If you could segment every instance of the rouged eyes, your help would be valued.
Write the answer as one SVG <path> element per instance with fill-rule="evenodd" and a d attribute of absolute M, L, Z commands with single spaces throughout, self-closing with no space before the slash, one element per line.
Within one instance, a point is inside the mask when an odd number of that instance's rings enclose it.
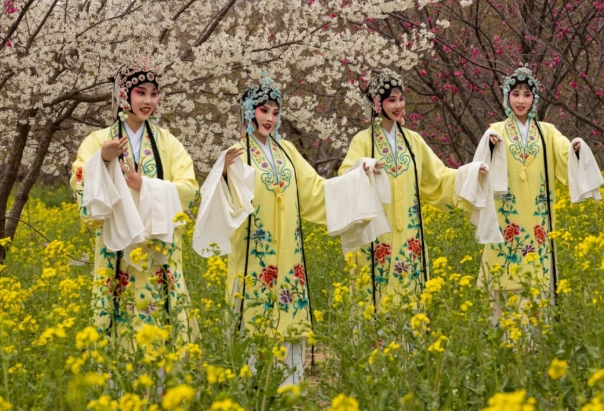
<path fill-rule="evenodd" d="M 261 113 L 266 114 L 268 113 L 268 110 L 263 108 L 260 109 Z M 279 112 L 278 111 L 273 113 L 273 116 L 278 116 L 279 114 Z"/>
<path fill-rule="evenodd" d="M 140 96 L 145 96 L 145 91 L 139 90 L 137 90 L 137 94 Z M 159 95 L 160 94 L 156 92 L 154 92 L 150 94 L 152 98 L 157 98 Z"/>

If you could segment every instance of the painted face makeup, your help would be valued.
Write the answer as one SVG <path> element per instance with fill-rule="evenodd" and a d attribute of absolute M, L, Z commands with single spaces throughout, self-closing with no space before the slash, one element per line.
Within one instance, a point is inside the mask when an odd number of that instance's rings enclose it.
<path fill-rule="evenodd" d="M 522 84 L 510 91 L 509 98 L 509 104 L 513 112 L 518 119 L 523 122 L 526 122 L 529 112 L 533 104 L 534 98 L 533 94 L 526 84 Z"/>
<path fill-rule="evenodd" d="M 382 115 L 386 113 L 387 117 L 392 121 L 397 122 L 405 115 L 405 100 L 403 94 L 398 88 L 394 88 L 389 97 L 382 101 Z"/>
<path fill-rule="evenodd" d="M 132 109 L 131 112 L 134 115 L 135 119 L 142 123 L 150 118 L 158 104 L 160 99 L 159 92 L 154 84 L 146 83 L 133 88 L 131 92 L 130 99 Z"/>
<path fill-rule="evenodd" d="M 258 126 L 256 131 L 261 137 L 266 137 L 274 130 L 278 120 L 279 111 L 279 107 L 275 105 L 263 105 L 255 108 L 255 118 L 257 122 Z"/>

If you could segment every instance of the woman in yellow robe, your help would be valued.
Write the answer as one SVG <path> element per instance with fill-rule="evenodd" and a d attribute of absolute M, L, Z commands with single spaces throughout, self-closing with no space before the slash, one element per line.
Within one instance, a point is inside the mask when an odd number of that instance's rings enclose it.
<path fill-rule="evenodd" d="M 311 301 L 306 270 L 301 219 L 320 224 L 326 224 L 324 186 L 324 180 L 301 155 L 292 143 L 281 139 L 278 132 L 280 120 L 281 95 L 275 83 L 269 78 L 265 78 L 260 86 L 250 87 L 241 98 L 242 113 L 247 124 L 246 132 L 239 143 L 227 153 L 226 171 L 234 156 L 241 155 L 243 162 L 256 170 L 253 204 L 254 211 L 242 225 L 232 234 L 230 241 L 232 250 L 228 258 L 228 293 L 230 299 L 237 293 L 242 296 L 237 302 L 241 317 L 241 326 L 251 331 L 275 331 L 282 335 L 290 333 L 304 335 L 311 324 Z"/>
<path fill-rule="evenodd" d="M 280 92 L 273 80 L 265 76 L 260 85 L 249 88 L 240 99 L 240 111 L 243 128 L 241 141 L 226 152 L 222 173 L 228 184 L 213 192 L 230 203 L 237 216 L 242 210 L 231 167 L 240 156 L 248 171 L 254 170 L 255 180 L 250 185 L 253 192 L 249 216 L 231 234 L 229 243 L 232 250 L 228 256 L 227 300 L 232 303 L 239 317 L 238 330 L 247 335 L 261 334 L 276 338 L 284 337 L 285 363 L 293 371 L 280 385 L 297 384 L 303 377 L 305 354 L 305 338 L 312 324 L 312 301 L 309 284 L 313 277 L 306 272 L 302 219 L 319 224 L 326 224 L 325 181 L 300 154 L 292 143 L 280 139 L 279 129 L 282 100 Z M 213 198 L 202 198 L 201 211 L 212 202 Z M 213 234 L 206 228 L 197 226 L 196 231 L 205 232 L 211 238 Z M 255 358 L 251 358 L 250 367 L 254 368 Z M 206 193 L 204 184 L 202 196 Z"/>
<path fill-rule="evenodd" d="M 556 179 L 563 184 L 568 185 L 568 165 L 571 142 L 551 124 L 536 121 L 535 112 L 539 97 L 537 93 L 539 84 L 528 68 L 522 66 L 504 81 L 504 102 L 507 117 L 505 121 L 492 124 L 483 138 L 490 138 L 491 157 L 495 148 L 505 150 L 506 170 L 491 170 L 495 173 L 507 173 L 508 191 L 495 200 L 499 225 L 504 239 L 503 243 L 487 245 L 484 250 L 479 278 L 479 285 L 485 285 L 494 292 L 495 299 L 499 299 L 499 292 L 517 292 L 523 289 L 522 282 L 541 288 L 544 297 L 548 288 L 555 297 L 558 278 L 556 270 L 554 240 L 548 238 L 549 232 L 555 229 L 555 211 Z M 496 301 L 494 319 L 495 325 L 501 311 Z M 577 142 L 571 145 L 577 153 L 581 145 Z"/>
<path fill-rule="evenodd" d="M 403 82 L 399 75 L 386 69 L 370 81 L 365 91 L 372 122 L 371 127 L 357 134 L 353 139 L 339 172 L 343 174 L 359 159 L 365 157 L 374 158 L 385 164 L 384 169 L 389 179 L 392 198 L 390 204 L 383 204 L 392 232 L 382 235 L 372 243 L 358 249 L 355 258 L 358 267 L 368 266 L 373 280 L 366 290 L 372 296 L 374 307 L 379 309 L 381 298 L 386 295 L 401 295 L 421 291 L 429 277 L 427 248 L 421 211 L 421 204 L 430 204 L 446 212 L 458 204 L 455 189 L 456 170 L 446 167 L 425 142 L 419 134 L 399 125 L 403 121 L 405 102 L 403 94 Z M 482 167 L 481 172 L 487 171 Z"/>
<path fill-rule="evenodd" d="M 173 199 L 184 211 L 189 209 L 196 195 L 198 186 L 195 178 L 192 160 L 180 142 L 167 130 L 157 127 L 148 121 L 150 116 L 158 113 L 159 91 L 159 81 L 156 67 L 144 56 L 135 56 L 119 69 L 115 77 L 116 86 L 113 94 L 115 122 L 111 127 L 94 132 L 85 139 L 79 148 L 77 158 L 72 167 L 71 185 L 79 206 L 80 216 L 95 236 L 93 307 L 95 325 L 102 334 L 120 336 L 118 331 L 124 328 L 137 330 L 145 324 L 165 325 L 176 318 L 179 325 L 173 328 L 176 337 L 187 342 L 199 335 L 197 322 L 189 316 L 185 308 L 189 300 L 182 269 L 181 230 L 176 228 L 169 244 L 152 238 L 144 244 L 145 248 L 168 256 L 167 263 L 163 263 L 149 259 L 136 265 L 130 264 L 131 258 L 121 250 L 109 250 L 104 241 L 105 220 L 94 219 L 90 207 L 84 204 L 86 182 L 100 176 L 86 176 L 87 165 L 94 157 L 100 155 L 108 169 L 113 161 L 119 161 L 131 194 L 136 204 L 144 184 L 152 184 L 152 179 L 159 179 L 174 185 L 178 198 Z M 123 346 L 132 346 L 133 339 L 129 339 Z M 170 223 L 175 216 L 166 215 Z"/>

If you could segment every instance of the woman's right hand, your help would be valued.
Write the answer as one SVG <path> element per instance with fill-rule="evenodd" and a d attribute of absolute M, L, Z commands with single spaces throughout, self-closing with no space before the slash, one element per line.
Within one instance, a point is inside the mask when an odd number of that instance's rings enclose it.
<path fill-rule="evenodd" d="M 243 152 L 243 148 L 242 147 L 236 148 L 238 147 L 232 147 L 227 150 L 227 152 L 225 158 L 225 164 L 223 170 L 223 175 L 225 175 L 229 166 L 235 162 L 236 158 L 240 156 Z"/>
<path fill-rule="evenodd" d="M 116 139 L 108 141 L 103 142 L 101 150 L 101 155 L 104 162 L 109 162 L 116 158 L 120 155 L 124 153 L 128 144 L 128 136 L 125 136 L 120 139 Z"/>
<path fill-rule="evenodd" d="M 489 137 L 491 144 L 493 144 L 493 146 L 497 146 L 500 141 L 497 135 L 491 134 Z"/>

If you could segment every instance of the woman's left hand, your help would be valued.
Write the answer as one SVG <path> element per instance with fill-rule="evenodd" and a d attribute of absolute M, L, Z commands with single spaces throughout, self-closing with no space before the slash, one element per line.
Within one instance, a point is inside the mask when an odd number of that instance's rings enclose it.
<path fill-rule="evenodd" d="M 479 172 L 483 174 L 487 174 L 489 173 L 489 169 L 487 165 L 483 164 L 482 164 L 479 171 L 481 171 Z"/>
<path fill-rule="evenodd" d="M 123 160 L 120 160 L 120 166 L 124 174 L 128 187 L 136 191 L 140 192 L 142 187 L 142 168 L 139 162 L 137 172 L 132 159 L 128 158 L 125 163 Z"/>
<path fill-rule="evenodd" d="M 381 170 L 383 170 L 385 166 L 385 163 L 381 161 L 377 161 L 375 165 L 373 170 L 374 174 L 381 174 Z M 367 163 L 363 163 L 363 168 L 366 174 L 369 173 L 370 168 L 365 164 Z"/>
<path fill-rule="evenodd" d="M 579 152 L 580 148 L 580 141 L 576 141 L 578 142 L 573 143 L 573 148 L 575 152 Z"/>

